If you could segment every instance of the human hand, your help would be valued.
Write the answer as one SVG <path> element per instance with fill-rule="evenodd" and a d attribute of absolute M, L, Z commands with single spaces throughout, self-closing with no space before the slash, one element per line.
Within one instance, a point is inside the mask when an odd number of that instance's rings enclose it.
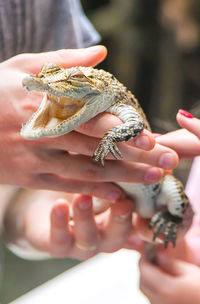
<path fill-rule="evenodd" d="M 13 209 L 8 212 L 11 213 L 9 222 L 12 227 L 8 229 L 9 224 L 7 224 L 7 230 L 15 243 L 17 239 L 24 238 L 33 248 L 59 258 L 68 257 L 84 260 L 100 252 L 112 252 L 120 249 L 130 233 L 132 226 L 131 222 L 133 203 L 124 199 L 118 201 L 111 206 L 110 210 L 103 214 L 95 216 L 92 209 L 92 200 L 90 196 L 82 195 L 77 195 L 71 198 L 64 194 L 42 191 L 35 191 L 32 195 L 30 192 L 26 195 L 22 204 L 24 209 L 17 207 L 17 213 L 13 213 Z M 69 211 L 69 206 L 73 204 L 73 220 L 70 220 Z M 19 226 L 17 221 L 11 219 L 21 217 Z"/>
<path fill-rule="evenodd" d="M 181 158 L 192 158 L 199 155 L 200 153 L 200 140 L 199 142 L 200 136 L 200 120 L 194 117 L 189 113 L 185 111 L 181 110 L 177 113 L 177 121 L 179 124 L 183 129 L 178 130 L 173 132 L 170 132 L 164 135 L 156 137 L 157 144 L 158 143 L 171 148 L 175 150 Z"/>
<path fill-rule="evenodd" d="M 62 50 L 54 52 L 35 54 L 22 54 L 14 57 L 0 64 L 0 73 L 2 76 L 0 80 L 0 87 L 1 91 L 0 104 L 1 113 L 0 120 L 0 144 L 2 148 L 0 152 L 0 170 L 1 172 L 0 183 L 18 185 L 23 187 L 48 189 L 60 191 L 75 192 L 89 194 L 110 200 L 114 200 L 120 197 L 121 191 L 113 184 L 103 182 L 109 181 L 150 182 L 156 182 L 162 177 L 162 170 L 158 168 L 151 168 L 155 166 L 171 169 L 176 166 L 178 160 L 176 153 L 169 149 L 158 145 L 151 151 L 143 151 L 134 147 L 137 146 L 146 150 L 152 149 L 155 143 L 153 136 L 149 132 L 145 131 L 134 140 L 130 140 L 128 144 L 122 144 L 121 148 L 124 158 L 128 161 L 107 161 L 106 167 L 102 168 L 92 162 L 90 157 L 93 153 L 99 140 L 98 137 L 102 136 L 107 129 L 120 122 L 117 118 L 108 114 L 102 115 L 83 125 L 77 130 L 57 138 L 45 138 L 34 141 L 26 141 L 20 137 L 20 132 L 21 124 L 26 122 L 33 112 L 35 112 L 41 101 L 41 94 L 34 92 L 28 95 L 22 88 L 21 81 L 24 77 L 26 73 L 38 73 L 45 62 L 53 62 L 66 68 L 76 65 L 95 65 L 104 59 L 106 55 L 106 49 L 100 45 L 99 47 L 77 50 Z M 76 152 L 70 155 L 67 151 Z"/>
<path fill-rule="evenodd" d="M 159 255 L 157 258 L 157 265 L 150 264 L 143 256 L 141 259 L 139 264 L 140 272 L 140 288 L 143 293 L 148 297 L 152 304 L 178 304 L 176 303 L 186 304 L 191 303 L 195 304 L 200 303 L 199 283 L 200 279 L 200 270 L 198 266 L 176 259 L 172 259 L 165 256 Z"/>

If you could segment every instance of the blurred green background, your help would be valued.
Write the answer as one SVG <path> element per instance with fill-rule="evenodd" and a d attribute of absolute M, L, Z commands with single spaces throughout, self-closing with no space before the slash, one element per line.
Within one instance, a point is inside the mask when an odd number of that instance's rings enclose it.
<path fill-rule="evenodd" d="M 200 6 L 199 0 L 106 0 L 99 1 L 94 0 L 83 0 L 82 3 L 86 14 L 92 22 L 102 37 L 102 43 L 108 47 L 108 57 L 101 66 L 112 73 L 130 89 L 134 92 L 144 109 L 151 123 L 154 132 L 167 132 L 177 128 L 175 117 L 179 107 L 187 110 L 200 117 L 200 107 L 199 103 L 200 93 Z M 3 246 L 4 276 L 1 281 L 0 298 L 0 303 L 7 303 L 50 278 L 74 266 L 80 262 L 70 259 L 39 261 L 25 261 L 16 257 Z M 185 182 L 191 162 L 181 162 L 176 174 Z"/>

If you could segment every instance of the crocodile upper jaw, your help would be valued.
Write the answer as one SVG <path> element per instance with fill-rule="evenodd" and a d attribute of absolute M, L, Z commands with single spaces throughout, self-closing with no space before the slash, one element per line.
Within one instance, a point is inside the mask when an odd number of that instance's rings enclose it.
<path fill-rule="evenodd" d="M 52 94 L 45 93 L 41 104 L 38 110 L 33 115 L 31 118 L 21 130 L 21 136 L 26 139 L 33 139 L 41 137 L 43 133 L 44 135 L 46 130 L 47 133 L 57 128 L 64 122 L 67 122 L 67 120 L 72 119 L 74 115 L 76 115 L 84 106 L 86 102 L 84 100 L 80 100 L 74 99 L 70 97 L 58 97 Z"/>

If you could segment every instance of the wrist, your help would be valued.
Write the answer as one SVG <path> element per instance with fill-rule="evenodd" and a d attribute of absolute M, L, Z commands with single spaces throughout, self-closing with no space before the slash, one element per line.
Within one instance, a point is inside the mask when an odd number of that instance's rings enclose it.
<path fill-rule="evenodd" d="M 7 206 L 4 214 L 3 223 L 3 234 L 6 241 L 7 242 L 13 242 L 18 239 L 24 236 L 24 216 L 26 208 L 28 203 L 26 199 L 27 197 L 27 191 L 29 194 L 29 190 L 26 190 L 22 188 L 18 188 L 10 199 L 8 203 L 7 201 Z"/>

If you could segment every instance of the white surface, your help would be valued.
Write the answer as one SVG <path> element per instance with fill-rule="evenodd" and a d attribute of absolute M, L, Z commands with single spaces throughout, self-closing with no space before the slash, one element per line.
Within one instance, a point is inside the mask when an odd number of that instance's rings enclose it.
<path fill-rule="evenodd" d="M 139 254 L 133 251 L 123 250 L 110 254 L 101 254 L 89 260 L 78 265 L 44 284 L 14 301 L 12 304 L 21 304 L 44 303 L 53 304 L 57 303 L 82 304 L 149 304 L 149 302 L 140 292 L 138 288 L 139 279 L 138 266 L 137 267 Z"/>

